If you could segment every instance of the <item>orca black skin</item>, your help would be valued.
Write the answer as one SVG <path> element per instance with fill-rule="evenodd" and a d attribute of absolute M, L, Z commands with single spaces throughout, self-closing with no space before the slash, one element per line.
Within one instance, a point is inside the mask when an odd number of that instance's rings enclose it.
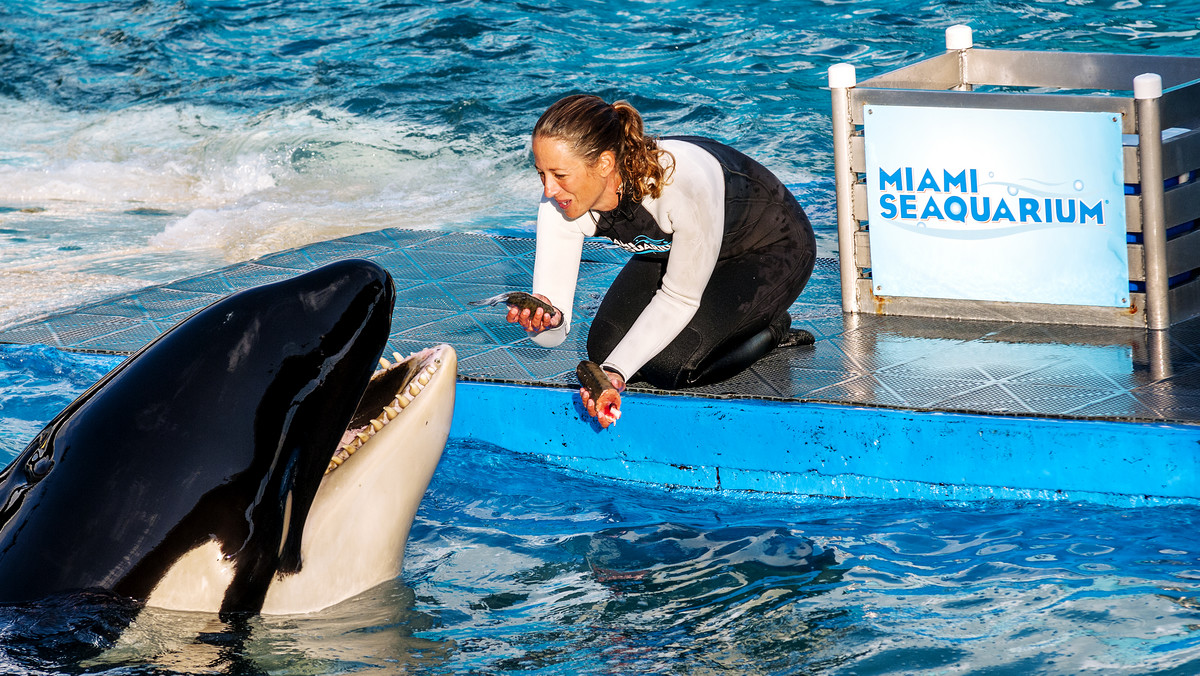
<path fill-rule="evenodd" d="M 201 310 L 122 363 L 51 421 L 0 477 L 0 603 L 24 602 L 75 590 L 104 589 L 143 602 L 174 561 L 200 544 L 216 540 L 236 570 L 221 604 L 221 613 L 257 613 L 273 576 L 300 568 L 300 541 L 309 504 L 388 340 L 394 297 L 393 282 L 386 270 L 368 261 L 347 259 L 284 281 L 242 291 Z"/>

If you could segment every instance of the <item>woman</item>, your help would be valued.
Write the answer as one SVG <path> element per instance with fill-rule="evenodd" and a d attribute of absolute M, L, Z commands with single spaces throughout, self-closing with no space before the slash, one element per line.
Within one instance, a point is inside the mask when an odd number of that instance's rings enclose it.
<path fill-rule="evenodd" d="M 608 104 L 593 95 L 573 95 L 556 102 L 539 118 L 531 138 L 535 165 L 544 186 L 544 198 L 539 206 L 533 292 L 561 310 L 550 315 L 511 308 L 507 319 L 524 327 L 538 344 L 551 347 L 561 342 L 569 329 L 583 241 L 588 236 L 605 236 L 634 254 L 607 292 L 593 320 L 587 343 L 589 359 L 602 364 L 618 392 L 636 375 L 658 388 L 672 389 L 716 382 L 736 374 L 789 337 L 790 318 L 787 311 L 807 283 L 815 258 L 815 238 L 805 213 L 785 186 L 759 163 L 720 143 L 700 137 L 652 138 L 644 134 L 641 115 L 625 101 Z M 585 406 L 596 417 L 594 402 L 581 390 Z M 600 414 L 600 424 L 606 427 L 614 418 Z"/>

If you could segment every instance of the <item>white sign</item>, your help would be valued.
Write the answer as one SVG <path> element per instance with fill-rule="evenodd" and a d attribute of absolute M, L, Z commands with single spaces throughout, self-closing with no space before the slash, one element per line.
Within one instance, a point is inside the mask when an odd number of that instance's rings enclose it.
<path fill-rule="evenodd" d="M 1122 142 L 1119 113 L 937 108 L 869 105 L 864 112 L 872 283 L 875 295 L 1120 307 L 1129 307 Z"/>

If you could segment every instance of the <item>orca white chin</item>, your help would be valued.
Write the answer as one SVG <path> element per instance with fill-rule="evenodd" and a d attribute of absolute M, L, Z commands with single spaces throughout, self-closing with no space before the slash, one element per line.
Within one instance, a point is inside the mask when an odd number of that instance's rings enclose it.
<path fill-rule="evenodd" d="M 261 612 L 267 614 L 300 614 L 320 611 L 400 575 L 411 524 L 437 465 L 448 436 L 453 413 L 458 356 L 451 346 L 441 344 L 392 363 L 381 359 L 382 370 L 376 372 L 347 431 L 333 456 L 312 502 L 302 532 L 299 571 L 278 573 L 267 589 Z M 178 611 L 217 612 L 236 571 L 215 540 L 193 549 L 174 563 L 148 597 L 146 605 Z M 289 536 L 290 495 L 280 548 Z"/>

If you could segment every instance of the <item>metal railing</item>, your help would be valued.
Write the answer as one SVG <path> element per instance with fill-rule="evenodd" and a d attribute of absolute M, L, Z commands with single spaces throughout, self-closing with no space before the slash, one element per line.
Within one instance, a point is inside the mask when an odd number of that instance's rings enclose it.
<path fill-rule="evenodd" d="M 954 26 L 947 30 L 947 52 L 858 83 L 852 64 L 836 64 L 828 71 L 831 93 L 843 312 L 1139 327 L 1158 329 L 1200 315 L 1200 58 L 976 49 L 968 26 Z M 919 106 L 924 108 L 1099 112 L 1120 116 L 1129 279 L 1128 305 L 1119 307 L 884 295 L 872 284 L 870 221 L 867 207 L 869 182 L 880 178 L 867 175 L 864 111 L 868 106 Z"/>

